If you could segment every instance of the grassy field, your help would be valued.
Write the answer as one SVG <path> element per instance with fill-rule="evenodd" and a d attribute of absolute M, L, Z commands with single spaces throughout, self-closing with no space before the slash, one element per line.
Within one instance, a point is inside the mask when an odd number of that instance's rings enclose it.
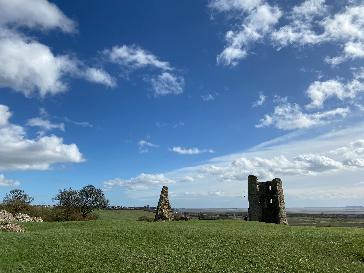
<path fill-rule="evenodd" d="M 249 272 L 364 272 L 364 229 L 356 228 L 294 227 L 242 221 L 199 221 L 152 223 L 135 221 L 138 217 L 149 213 L 138 211 L 108 211 L 99 213 L 100 220 L 84 222 L 44 223 L 26 223 L 27 232 L 23 234 L 0 233 L 0 272 L 8 273 L 15 272 L 59 272 L 63 273 L 84 272 Z"/>

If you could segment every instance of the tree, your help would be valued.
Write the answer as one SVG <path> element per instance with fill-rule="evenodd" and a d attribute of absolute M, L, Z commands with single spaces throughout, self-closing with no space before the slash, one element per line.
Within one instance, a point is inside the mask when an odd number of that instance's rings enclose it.
<path fill-rule="evenodd" d="M 58 206 L 66 208 L 76 208 L 80 207 L 81 201 L 80 203 L 80 199 L 79 192 L 76 190 L 74 190 L 71 188 L 67 189 L 60 190 L 56 197 L 55 196 L 54 200 L 58 201 Z"/>
<path fill-rule="evenodd" d="M 25 193 L 24 190 L 17 189 L 13 189 L 4 197 L 3 202 L 4 204 L 10 212 L 15 213 L 16 213 L 28 210 L 32 201 L 34 200 L 34 198 Z"/>
<path fill-rule="evenodd" d="M 57 207 L 58 206 L 61 210 L 62 220 L 73 220 L 77 219 L 77 215 L 80 215 L 80 205 L 81 205 L 79 193 L 77 190 L 74 190 L 71 188 L 67 189 L 64 189 L 59 191 L 59 192 L 53 200 L 58 201 Z"/>
<path fill-rule="evenodd" d="M 101 189 L 99 189 L 91 185 L 83 187 L 80 191 L 74 190 L 72 188 L 60 190 L 54 200 L 58 201 L 58 207 L 62 209 L 65 220 L 72 220 L 79 218 L 85 218 L 95 209 L 104 208 L 108 206 L 108 201 L 105 196 Z"/>
<path fill-rule="evenodd" d="M 103 194 L 102 190 L 97 188 L 92 185 L 90 185 L 83 187 L 79 192 L 79 196 L 81 204 L 81 212 L 83 217 L 85 217 L 95 209 L 99 209 L 104 208 L 108 206 L 108 201 L 105 197 L 104 192 Z"/>

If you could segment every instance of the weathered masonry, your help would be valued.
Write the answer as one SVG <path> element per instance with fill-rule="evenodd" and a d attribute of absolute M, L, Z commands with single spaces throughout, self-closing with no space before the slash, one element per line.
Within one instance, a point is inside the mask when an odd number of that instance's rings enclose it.
<path fill-rule="evenodd" d="M 253 175 L 249 175 L 248 180 L 248 202 L 249 200 L 248 219 L 250 221 L 259 221 L 269 223 L 284 224 L 288 224 L 286 214 L 284 198 L 282 183 L 281 179 L 276 178 L 271 181 L 263 182 L 258 182 L 258 178 Z"/>
<path fill-rule="evenodd" d="M 156 211 L 155 217 L 155 221 L 169 221 L 173 220 L 174 217 L 172 208 L 171 207 L 168 196 L 168 188 L 167 186 L 163 186 L 161 192 L 159 200 Z"/>

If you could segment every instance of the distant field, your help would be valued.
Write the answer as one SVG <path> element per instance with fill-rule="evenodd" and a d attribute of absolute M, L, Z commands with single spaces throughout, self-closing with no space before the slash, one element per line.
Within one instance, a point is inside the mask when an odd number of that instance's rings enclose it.
<path fill-rule="evenodd" d="M 140 211 L 101 211 L 99 220 L 86 222 L 44 223 L 30 223 L 26 225 L 28 231 L 24 234 L 0 233 L 0 272 L 8 273 L 15 272 L 59 272 L 63 273 L 86 272 L 195 272 L 335 272 L 364 272 L 364 229 L 359 228 L 313 227 L 298 227 L 230 220 L 151 223 L 135 221 L 138 217 L 149 213 Z"/>

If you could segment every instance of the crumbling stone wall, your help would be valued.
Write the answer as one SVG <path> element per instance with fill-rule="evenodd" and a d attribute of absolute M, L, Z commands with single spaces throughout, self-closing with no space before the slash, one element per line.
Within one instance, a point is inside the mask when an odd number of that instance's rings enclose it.
<path fill-rule="evenodd" d="M 163 186 L 160 196 L 156 211 L 155 217 L 155 221 L 165 221 L 165 220 L 169 221 L 173 220 L 174 217 L 172 208 L 171 207 L 168 197 L 168 188 L 167 186 Z"/>
<path fill-rule="evenodd" d="M 248 180 L 248 199 L 249 203 L 248 216 L 248 220 L 253 221 L 259 221 L 269 223 L 284 224 L 288 224 L 287 220 L 286 213 L 283 190 L 282 183 L 281 179 L 276 178 L 271 181 L 263 182 L 258 182 L 258 178 L 253 175 L 249 175 Z"/>

